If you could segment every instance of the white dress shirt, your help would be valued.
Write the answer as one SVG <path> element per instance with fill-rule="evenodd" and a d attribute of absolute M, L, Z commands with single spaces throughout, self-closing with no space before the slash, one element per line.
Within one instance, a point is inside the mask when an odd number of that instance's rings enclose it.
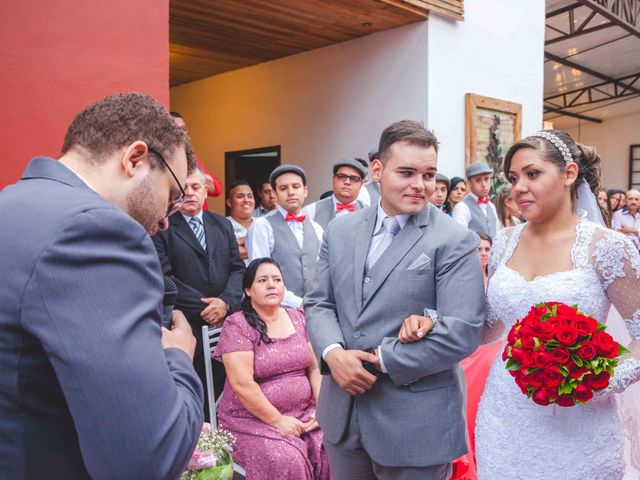
<path fill-rule="evenodd" d="M 464 227 L 468 227 L 471 220 L 471 213 L 468 206 L 462 201 L 461 201 L 455 205 L 452 214 L 452 218 Z M 486 218 L 487 214 L 487 208 L 492 208 L 494 213 L 497 219 L 498 217 L 497 212 L 493 203 L 489 201 L 488 203 L 479 204 L 479 206 Z M 478 199 L 478 196 L 471 192 L 468 194 L 476 203 Z"/>
<path fill-rule="evenodd" d="M 248 229 L 245 241 L 245 246 L 248 251 L 248 258 L 250 262 L 257 258 L 271 257 L 274 246 L 274 238 L 272 226 L 268 220 L 264 217 L 259 217 L 254 219 L 253 223 Z M 282 305 L 290 307 L 297 308 L 302 305 L 302 298 L 285 288 L 285 292 Z M 289 221 L 288 225 L 294 235 L 299 246 L 302 248 L 304 235 L 303 222 Z M 324 231 L 320 225 L 311 220 L 314 230 L 321 244 Z M 279 214 L 286 218 L 287 212 L 279 204 L 273 214 Z"/>
<path fill-rule="evenodd" d="M 310 220 L 315 220 L 316 210 L 316 202 L 308 205 L 302 209 L 301 214 L 308 216 Z M 337 209 L 337 203 L 342 203 L 332 194 L 333 206 L 336 218 L 342 216 L 346 214 L 351 213 L 349 210 L 344 209 L 338 212 Z M 357 207 L 357 201 L 359 200 L 359 196 L 357 199 L 348 205 L 353 205 Z"/>
<path fill-rule="evenodd" d="M 612 229 L 617 230 L 623 225 L 634 228 L 638 230 L 638 234 L 625 234 L 640 251 L 640 211 L 633 215 L 629 213 L 626 207 L 625 207 L 613 213 L 612 220 Z"/>
<path fill-rule="evenodd" d="M 185 213 L 180 212 L 180 213 L 183 217 L 188 224 L 190 220 L 190 219 L 194 217 L 199 219 L 201 223 L 203 226 L 204 228 L 203 215 L 203 210 L 201 209 L 196 215 L 190 216 L 183 214 Z M 190 223 L 189 226 L 191 227 Z"/>
<path fill-rule="evenodd" d="M 237 240 L 241 238 L 246 237 L 248 229 L 246 228 L 231 216 L 225 217 L 229 220 L 233 227 L 234 235 Z M 247 267 L 250 262 L 249 258 L 243 260 Z"/>

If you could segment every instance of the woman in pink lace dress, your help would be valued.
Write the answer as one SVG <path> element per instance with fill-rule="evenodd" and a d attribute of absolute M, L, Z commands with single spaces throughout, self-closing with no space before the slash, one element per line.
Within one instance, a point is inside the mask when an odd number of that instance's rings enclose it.
<path fill-rule="evenodd" d="M 233 456 L 247 471 L 247 478 L 254 480 L 288 479 L 293 480 L 325 480 L 331 478 L 327 457 L 322 444 L 322 433 L 315 419 L 315 399 L 319 393 L 321 377 L 305 331 L 303 311 L 296 309 L 285 309 L 280 307 L 284 294 L 284 286 L 280 269 L 274 261 L 268 258 L 254 260 L 248 267 L 243 282 L 245 295 L 241 311 L 226 319 L 214 357 L 223 361 L 227 372 L 227 377 L 218 413 L 220 426 L 232 432 L 237 438 Z"/>

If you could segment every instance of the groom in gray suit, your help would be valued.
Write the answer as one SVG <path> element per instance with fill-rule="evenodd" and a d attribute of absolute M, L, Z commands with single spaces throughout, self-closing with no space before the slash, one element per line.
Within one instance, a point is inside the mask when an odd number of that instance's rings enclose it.
<path fill-rule="evenodd" d="M 372 165 L 374 176 L 380 179 L 381 199 L 377 204 L 333 221 L 325 232 L 314 286 L 305 298 L 308 333 L 324 374 L 317 406 L 317 417 L 322 428 L 334 479 L 445 479 L 449 477 L 451 461 L 467 451 L 464 382 L 458 362 L 476 350 L 483 321 L 484 301 L 483 278 L 476 249 L 479 243 L 477 235 L 461 227 L 428 203 L 434 190 L 437 165 L 437 139 L 418 122 L 402 121 L 389 126 L 381 136 L 378 157 Z M 415 337 L 415 343 L 400 343 L 397 337 L 403 322 Z"/>

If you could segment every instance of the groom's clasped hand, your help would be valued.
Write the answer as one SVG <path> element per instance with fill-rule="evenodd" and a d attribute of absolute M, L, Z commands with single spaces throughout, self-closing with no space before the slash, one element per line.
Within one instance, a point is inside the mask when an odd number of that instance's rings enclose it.
<path fill-rule="evenodd" d="M 360 350 L 346 350 L 342 348 L 335 348 L 327 353 L 325 360 L 331 371 L 333 377 L 340 387 L 350 394 L 355 395 L 361 394 L 372 388 L 376 381 L 377 377 L 366 370 L 363 365 L 363 362 L 369 362 L 379 369 L 379 360 L 376 355 Z"/>

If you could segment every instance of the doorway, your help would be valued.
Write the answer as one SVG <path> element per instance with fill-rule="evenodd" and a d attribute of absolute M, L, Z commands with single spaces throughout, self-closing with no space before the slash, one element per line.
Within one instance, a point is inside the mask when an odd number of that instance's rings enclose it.
<path fill-rule="evenodd" d="M 258 189 L 261 183 L 268 180 L 270 174 L 276 167 L 280 165 L 281 153 L 281 146 L 270 146 L 261 148 L 229 152 L 225 152 L 225 198 L 228 197 L 229 189 L 230 185 L 235 181 L 240 179 L 245 180 L 250 184 L 256 198 L 256 208 L 258 203 Z M 225 206 L 226 215 L 230 215 L 229 208 Z"/>

